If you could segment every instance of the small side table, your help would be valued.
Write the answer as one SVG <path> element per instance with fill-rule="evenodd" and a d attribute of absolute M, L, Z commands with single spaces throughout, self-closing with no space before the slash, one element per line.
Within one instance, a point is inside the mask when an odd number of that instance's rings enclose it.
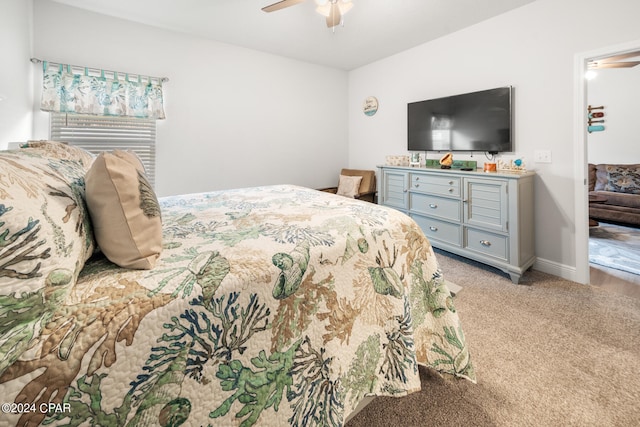
<path fill-rule="evenodd" d="M 603 196 L 590 194 L 588 197 L 589 205 L 590 206 L 596 204 L 602 204 L 606 202 L 607 198 Z M 595 220 L 590 217 L 589 220 L 589 227 L 594 227 L 599 225 L 599 223 Z"/>

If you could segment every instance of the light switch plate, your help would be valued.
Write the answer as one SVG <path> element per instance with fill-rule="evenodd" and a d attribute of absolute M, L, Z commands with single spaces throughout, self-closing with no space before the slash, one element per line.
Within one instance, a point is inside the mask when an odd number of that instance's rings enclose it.
<path fill-rule="evenodd" d="M 539 163 L 552 163 L 552 155 L 551 150 L 535 150 L 534 153 L 534 162 Z"/>

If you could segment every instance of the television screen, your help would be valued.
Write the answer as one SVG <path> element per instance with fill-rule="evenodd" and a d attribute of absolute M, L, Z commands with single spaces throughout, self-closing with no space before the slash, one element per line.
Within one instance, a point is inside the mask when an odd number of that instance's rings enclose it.
<path fill-rule="evenodd" d="M 411 103 L 408 104 L 408 151 L 480 151 L 493 153 L 513 151 L 512 100 L 513 87 L 504 87 Z"/>

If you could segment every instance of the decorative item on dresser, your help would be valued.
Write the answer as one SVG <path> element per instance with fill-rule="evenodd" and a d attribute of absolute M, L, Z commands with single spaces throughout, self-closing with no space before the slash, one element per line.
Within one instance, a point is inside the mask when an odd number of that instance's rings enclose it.
<path fill-rule="evenodd" d="M 444 156 L 443 155 L 439 161 L 441 169 L 451 169 L 451 165 L 453 164 L 453 156 L 451 152 L 447 152 Z"/>
<path fill-rule="evenodd" d="M 432 168 L 410 168 L 384 165 L 378 167 L 380 175 L 379 203 L 400 210 L 414 219 L 426 234 L 433 246 L 498 268 L 509 274 L 513 282 L 517 284 L 525 271 L 535 262 L 535 247 L 533 221 L 533 172 L 487 174 L 474 171 L 469 172 Z"/>

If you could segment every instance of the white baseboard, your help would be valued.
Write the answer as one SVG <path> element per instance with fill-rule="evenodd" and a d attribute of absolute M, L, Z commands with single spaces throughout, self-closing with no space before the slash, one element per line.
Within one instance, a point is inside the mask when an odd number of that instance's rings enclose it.
<path fill-rule="evenodd" d="M 537 258 L 532 268 L 539 271 L 557 276 L 567 280 L 577 281 L 576 267 L 572 266 L 569 266 L 545 259 Z"/>

